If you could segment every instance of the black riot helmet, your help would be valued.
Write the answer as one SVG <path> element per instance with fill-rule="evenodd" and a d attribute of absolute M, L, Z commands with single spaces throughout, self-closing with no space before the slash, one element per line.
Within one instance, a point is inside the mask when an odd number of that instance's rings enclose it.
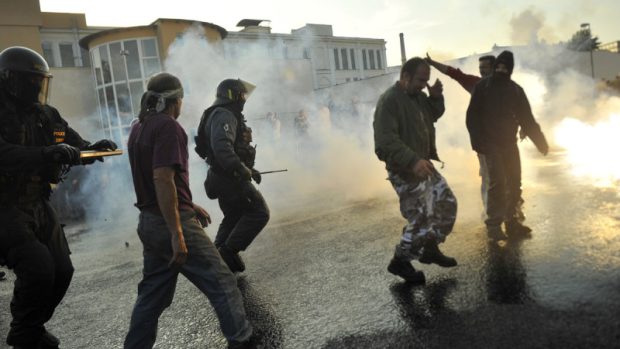
<path fill-rule="evenodd" d="M 34 103 L 46 104 L 48 95 L 50 80 L 52 76 L 49 71 L 49 66 L 43 57 L 35 51 L 26 47 L 14 46 L 6 49 L 0 52 L 0 84 L 12 97 L 21 102 L 29 104 Z"/>
<path fill-rule="evenodd" d="M 225 79 L 217 86 L 216 99 L 212 106 L 221 106 L 234 103 L 238 103 L 242 110 L 245 102 L 256 86 L 240 79 Z"/>

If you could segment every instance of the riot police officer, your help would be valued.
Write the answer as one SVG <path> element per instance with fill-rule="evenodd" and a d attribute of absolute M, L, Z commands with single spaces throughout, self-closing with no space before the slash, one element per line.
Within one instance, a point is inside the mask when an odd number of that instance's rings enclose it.
<path fill-rule="evenodd" d="M 68 289 L 74 270 L 69 256 L 70 252 L 63 230 L 48 200 L 52 189 L 51 184 L 60 183 L 63 174 L 70 166 L 81 164 L 80 150 L 94 150 L 117 149 L 112 141 L 104 140 L 91 144 L 74 131 L 60 115 L 56 109 L 46 104 L 50 77 L 48 65 L 41 55 L 26 47 L 10 47 L 0 53 L 0 263 L 7 266 L 14 271 L 16 278 L 11 306 L 12 319 L 6 343 L 17 348 L 58 348 L 59 340 L 45 329 L 45 323 L 49 320 Z"/>
<path fill-rule="evenodd" d="M 214 242 L 220 254 L 232 272 L 243 272 L 246 266 L 238 253 L 246 249 L 267 223 L 269 219 L 269 210 L 262 195 L 250 181 L 254 180 L 259 185 L 261 181 L 261 173 L 254 168 L 256 151 L 252 144 L 252 133 L 242 113 L 245 102 L 255 86 L 240 79 L 227 79 L 218 84 L 215 103 L 203 113 L 196 138 L 196 152 L 205 159 L 209 167 L 205 185 L 207 196 L 212 199 L 217 198 L 224 215 Z"/>

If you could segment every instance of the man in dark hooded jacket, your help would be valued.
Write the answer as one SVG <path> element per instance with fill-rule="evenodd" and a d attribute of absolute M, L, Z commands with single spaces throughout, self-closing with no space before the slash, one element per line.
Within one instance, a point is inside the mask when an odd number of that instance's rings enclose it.
<path fill-rule="evenodd" d="M 517 129 L 521 127 L 525 135 L 531 139 L 542 154 L 547 155 L 548 145 L 538 123 L 535 121 L 525 92 L 518 84 L 511 80 L 514 64 L 513 54 L 509 51 L 503 51 L 496 59 L 492 75 L 482 80 L 475 86 L 467 113 L 466 121 L 473 150 L 485 156 L 489 173 L 490 184 L 488 191 L 488 200 L 486 222 L 489 239 L 502 240 L 506 238 L 500 224 L 505 223 L 507 235 L 528 235 L 532 230 L 521 224 L 516 218 L 516 210 L 521 194 L 521 168 L 519 151 L 517 145 Z"/>
<path fill-rule="evenodd" d="M 254 180 L 259 185 L 261 181 L 261 173 L 254 168 L 256 151 L 252 144 L 252 133 L 242 113 L 247 98 L 255 86 L 240 79 L 226 79 L 218 85 L 215 103 L 203 113 L 196 138 L 196 151 L 209 165 L 205 188 L 207 195 L 210 199 L 217 199 L 224 216 L 217 233 L 214 243 L 218 249 L 222 258 L 233 272 L 243 272 L 246 266 L 238 253 L 247 248 L 268 222 L 270 214 L 266 203 L 262 195 L 250 181 Z"/>

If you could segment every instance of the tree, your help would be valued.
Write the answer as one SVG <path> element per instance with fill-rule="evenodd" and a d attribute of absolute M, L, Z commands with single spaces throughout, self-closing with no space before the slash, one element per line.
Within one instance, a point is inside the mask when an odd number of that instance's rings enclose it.
<path fill-rule="evenodd" d="M 576 32 L 572 37 L 567 43 L 567 48 L 572 50 L 579 51 L 590 51 L 597 50 L 601 43 L 597 37 L 593 37 L 590 28 L 583 28 Z"/>

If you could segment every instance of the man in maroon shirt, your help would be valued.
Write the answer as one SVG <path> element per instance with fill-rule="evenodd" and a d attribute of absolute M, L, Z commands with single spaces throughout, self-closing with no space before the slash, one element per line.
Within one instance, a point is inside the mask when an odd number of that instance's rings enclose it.
<path fill-rule="evenodd" d="M 130 328 L 124 343 L 125 348 L 150 348 L 155 344 L 159 316 L 172 302 L 179 272 L 183 274 L 208 297 L 218 317 L 221 329 L 229 344 L 229 348 L 248 348 L 252 329 L 246 317 L 241 295 L 236 284 L 236 279 L 222 260 L 216 248 L 204 232 L 203 227 L 210 223 L 210 217 L 204 209 L 193 203 L 189 183 L 187 135 L 176 119 L 180 116 L 183 92 L 180 80 L 171 74 L 161 73 L 151 78 L 142 99 L 139 121 L 132 127 L 128 142 L 129 157 L 137 200 L 136 205 L 140 211 L 138 233 L 144 248 L 143 278 L 138 287 L 138 297 L 132 314 Z"/>
<path fill-rule="evenodd" d="M 491 76 L 493 69 L 493 65 L 495 62 L 495 56 L 491 55 L 487 55 L 479 57 L 479 72 L 481 76 L 472 75 L 463 73 L 459 68 L 455 68 L 451 66 L 443 64 L 433 60 L 427 52 L 426 61 L 432 66 L 444 74 L 447 75 L 458 82 L 467 92 L 471 94 L 476 84 L 484 78 Z M 480 166 L 479 174 L 481 178 L 481 195 L 485 211 L 486 213 L 488 196 L 489 178 L 488 171 L 485 158 L 483 154 L 477 153 Z M 521 221 L 525 220 L 525 216 L 522 210 L 522 206 L 524 202 L 522 198 L 520 198 L 516 209 L 517 219 Z"/>

